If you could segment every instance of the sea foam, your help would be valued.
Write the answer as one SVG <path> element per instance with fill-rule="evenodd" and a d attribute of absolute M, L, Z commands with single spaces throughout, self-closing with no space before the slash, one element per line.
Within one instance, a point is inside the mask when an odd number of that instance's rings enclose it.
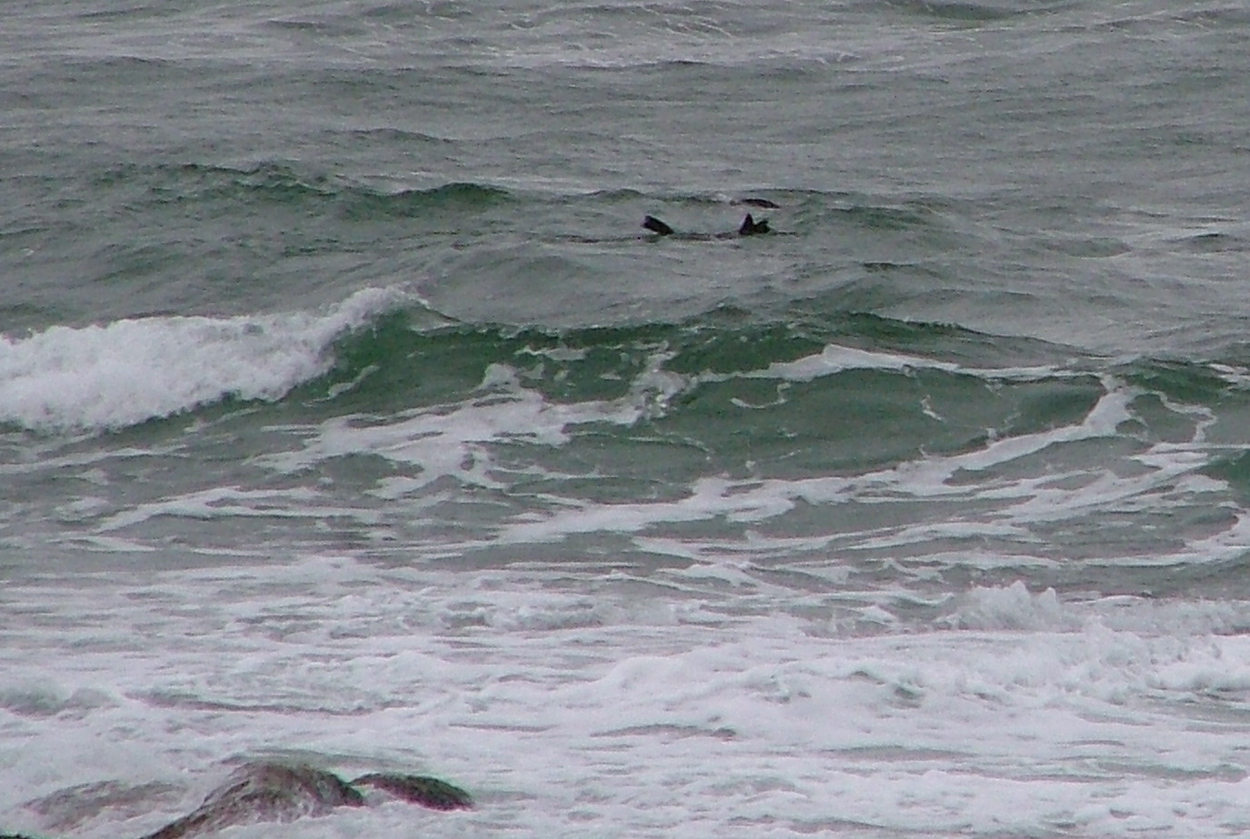
<path fill-rule="evenodd" d="M 288 390 L 325 372 L 333 362 L 329 349 L 336 338 L 403 302 L 405 295 L 395 289 L 364 289 L 323 313 L 298 312 L 218 318 L 198 316 L 158 316 L 126 319 L 83 327 L 54 326 L 25 338 L 0 337 L 0 421 L 39 431 L 116 429 L 175 414 L 227 398 L 270 400 L 281 398 Z"/>

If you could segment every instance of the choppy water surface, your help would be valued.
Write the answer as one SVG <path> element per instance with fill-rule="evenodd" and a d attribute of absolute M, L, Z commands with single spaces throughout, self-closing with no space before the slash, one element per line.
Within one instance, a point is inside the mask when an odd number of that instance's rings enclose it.
<path fill-rule="evenodd" d="M 240 6 L 14 3 L 0 38 L 0 611 L 0 829 L 91 839 L 138 836 L 189 810 L 243 758 L 301 759 L 348 773 L 381 769 L 439 774 L 474 792 L 476 810 L 446 815 L 393 804 L 289 824 L 235 828 L 237 837 L 479 836 L 1213 837 L 1250 830 L 1250 645 L 1246 644 L 1250 418 L 1244 110 L 1250 18 L 1235 6 L 1206 3 L 499 3 L 268 3 Z M 770 219 L 773 235 L 734 237 L 745 213 Z M 659 238 L 639 226 L 650 213 L 678 231 Z"/>

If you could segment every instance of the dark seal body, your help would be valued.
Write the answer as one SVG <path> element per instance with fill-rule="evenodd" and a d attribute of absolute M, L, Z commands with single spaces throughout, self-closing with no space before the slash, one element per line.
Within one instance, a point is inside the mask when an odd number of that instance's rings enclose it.
<path fill-rule="evenodd" d="M 747 214 L 736 233 L 710 234 L 684 234 L 677 238 L 692 240 L 707 240 L 731 238 L 735 236 L 746 236 L 764 234 L 772 232 L 767 219 L 763 219 L 757 222 L 751 214 Z M 674 236 L 675 232 L 673 228 L 663 221 L 652 215 L 646 215 L 642 226 L 661 237 Z"/>

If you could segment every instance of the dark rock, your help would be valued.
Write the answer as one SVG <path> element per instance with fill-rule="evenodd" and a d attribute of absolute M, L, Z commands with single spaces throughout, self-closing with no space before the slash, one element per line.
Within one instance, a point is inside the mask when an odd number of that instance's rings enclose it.
<path fill-rule="evenodd" d="M 25 808 L 39 815 L 43 828 L 59 833 L 76 829 L 83 823 L 96 818 L 106 811 L 110 811 L 112 817 L 120 819 L 130 818 L 144 814 L 181 798 L 183 790 L 176 786 L 155 782 L 136 785 L 128 785 L 118 781 L 104 781 L 70 787 L 25 804 Z"/>
<path fill-rule="evenodd" d="M 372 773 L 357 778 L 351 783 L 355 786 L 370 786 L 406 801 L 439 810 L 469 809 L 474 805 L 469 794 L 462 789 L 433 777 L 376 773 Z"/>
<path fill-rule="evenodd" d="M 331 773 L 308 766 L 291 766 L 275 763 L 251 763 L 243 766 L 230 775 L 222 785 L 208 795 L 202 805 L 191 813 L 148 835 L 143 839 L 180 839 L 207 834 L 232 826 L 274 821 L 284 822 L 307 816 L 323 815 L 338 806 L 362 806 L 365 802 L 361 793 Z"/>
<path fill-rule="evenodd" d="M 241 765 L 192 812 L 147 835 L 142 839 L 187 839 L 208 835 L 229 827 L 265 822 L 287 822 L 306 816 L 321 816 L 340 806 L 361 807 L 369 802 L 356 786 L 367 787 L 402 800 L 440 810 L 472 808 L 473 801 L 466 791 L 433 777 L 371 772 L 348 784 L 335 774 L 306 765 L 290 765 L 273 762 L 258 762 Z M 131 814 L 137 802 L 167 793 L 174 789 L 158 783 L 129 788 L 111 781 L 67 789 L 31 804 L 35 810 L 64 826 L 75 824 L 107 808 L 120 808 Z M 36 839 L 22 834 L 0 833 L 0 839 Z"/>

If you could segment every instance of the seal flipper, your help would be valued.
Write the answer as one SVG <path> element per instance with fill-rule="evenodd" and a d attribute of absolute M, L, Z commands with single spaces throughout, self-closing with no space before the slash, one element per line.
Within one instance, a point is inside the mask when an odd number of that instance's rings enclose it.
<path fill-rule="evenodd" d="M 675 231 L 665 223 L 654 216 L 648 215 L 644 217 L 643 227 L 662 236 L 672 235 Z"/>
<path fill-rule="evenodd" d="M 771 232 L 767 218 L 757 222 L 753 218 L 751 214 L 747 214 L 738 232 L 740 236 L 762 234 Z"/>
<path fill-rule="evenodd" d="M 372 773 L 355 779 L 352 783 L 355 786 L 371 786 L 409 802 L 440 810 L 467 809 L 473 807 L 473 801 L 469 794 L 456 786 L 432 777 L 378 773 Z"/>

